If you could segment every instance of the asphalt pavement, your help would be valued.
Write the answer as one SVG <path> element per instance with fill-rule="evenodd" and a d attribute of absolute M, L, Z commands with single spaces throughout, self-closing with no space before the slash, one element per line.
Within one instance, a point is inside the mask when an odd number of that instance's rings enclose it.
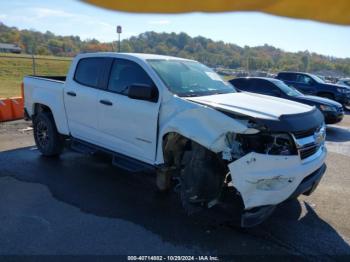
<path fill-rule="evenodd" d="M 341 124 L 328 126 L 327 131 L 327 146 L 329 151 L 327 172 L 316 191 L 309 197 L 302 196 L 298 199 L 281 204 L 270 218 L 258 227 L 247 229 L 241 229 L 222 219 L 222 214 L 215 217 L 212 213 L 208 216 L 188 216 L 183 210 L 176 193 L 162 194 L 156 192 L 154 182 L 154 174 L 146 173 L 132 174 L 112 166 L 109 158 L 103 155 L 89 156 L 76 153 L 68 149 L 57 159 L 50 159 L 41 156 L 35 147 L 29 123 L 22 120 L 0 124 L 0 255 L 187 255 L 243 255 L 249 258 L 292 255 L 308 260 L 329 260 L 350 258 L 350 115 L 347 115 Z"/>

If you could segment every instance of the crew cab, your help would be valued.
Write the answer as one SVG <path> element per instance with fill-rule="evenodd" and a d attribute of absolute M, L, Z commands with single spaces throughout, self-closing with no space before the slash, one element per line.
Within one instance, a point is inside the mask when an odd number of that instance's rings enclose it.
<path fill-rule="evenodd" d="M 61 154 L 66 140 L 70 141 L 71 147 L 79 151 L 91 153 L 103 151 L 112 155 L 114 164 L 134 172 L 150 169 L 156 172 L 156 184 L 159 190 L 168 191 L 178 181 L 174 190 L 178 192 L 184 208 L 190 213 L 220 205 L 227 200 L 227 191 L 235 204 L 240 208 L 241 226 L 246 227 L 257 225 L 269 215 L 279 203 L 302 194 L 309 195 L 317 186 L 326 169 L 325 129 L 323 116 L 316 108 L 279 98 L 247 93 L 239 93 L 212 70 L 196 61 L 172 57 L 147 54 L 92 53 L 78 55 L 73 61 L 67 76 L 46 77 L 28 76 L 24 77 L 25 108 L 26 116 L 33 120 L 34 138 L 38 149 L 44 156 L 51 157 Z"/>
<path fill-rule="evenodd" d="M 324 116 L 326 124 L 334 124 L 339 122 L 343 119 L 344 115 L 344 110 L 341 104 L 335 101 L 325 98 L 315 96 L 305 95 L 293 88 L 287 85 L 283 81 L 276 79 L 272 78 L 258 77 L 247 77 L 245 78 L 236 78 L 229 81 L 233 86 L 239 90 L 244 91 L 267 95 L 284 98 L 290 100 L 317 107 L 321 111 Z"/>
<path fill-rule="evenodd" d="M 340 103 L 345 107 L 350 106 L 350 87 L 342 85 L 327 83 L 319 77 L 315 75 L 307 73 L 295 72 L 281 72 L 275 77 L 285 82 L 286 84 L 291 86 L 295 88 L 301 92 L 308 95 L 313 95 L 323 97 L 334 100 Z"/>

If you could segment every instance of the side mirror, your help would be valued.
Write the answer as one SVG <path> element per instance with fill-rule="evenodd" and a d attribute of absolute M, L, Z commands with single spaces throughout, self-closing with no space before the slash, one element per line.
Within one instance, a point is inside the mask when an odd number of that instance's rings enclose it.
<path fill-rule="evenodd" d="M 134 84 L 128 87 L 128 97 L 133 99 L 150 101 L 153 102 L 157 102 L 158 98 L 158 91 L 157 87 L 153 85 L 139 84 Z"/>

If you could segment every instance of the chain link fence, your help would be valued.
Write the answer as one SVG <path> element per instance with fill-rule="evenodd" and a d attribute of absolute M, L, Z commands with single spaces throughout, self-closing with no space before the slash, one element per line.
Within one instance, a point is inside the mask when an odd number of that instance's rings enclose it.
<path fill-rule="evenodd" d="M 4 98 L 20 96 L 21 95 L 20 86 L 24 76 L 29 75 L 65 75 L 67 74 L 72 58 L 53 57 L 39 56 L 21 55 L 5 54 L 0 54 L 0 97 Z"/>

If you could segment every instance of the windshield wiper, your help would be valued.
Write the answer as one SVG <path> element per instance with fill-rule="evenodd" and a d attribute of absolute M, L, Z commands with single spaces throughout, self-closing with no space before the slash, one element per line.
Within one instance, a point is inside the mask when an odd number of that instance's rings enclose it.
<path fill-rule="evenodd" d="M 223 94 L 233 93 L 235 92 L 227 91 L 222 91 L 220 92 L 215 92 L 210 94 L 210 95 L 214 95 Z"/>
<path fill-rule="evenodd" d="M 183 97 L 195 97 L 199 95 L 197 94 L 183 94 L 179 96 Z"/>

